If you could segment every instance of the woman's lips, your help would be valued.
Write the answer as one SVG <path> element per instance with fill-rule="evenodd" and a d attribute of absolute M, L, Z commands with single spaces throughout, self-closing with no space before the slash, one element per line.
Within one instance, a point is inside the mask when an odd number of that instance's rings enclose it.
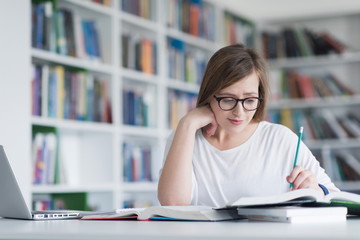
<path fill-rule="evenodd" d="M 229 119 L 230 123 L 234 124 L 235 125 L 239 125 L 244 121 L 242 120 Z"/>

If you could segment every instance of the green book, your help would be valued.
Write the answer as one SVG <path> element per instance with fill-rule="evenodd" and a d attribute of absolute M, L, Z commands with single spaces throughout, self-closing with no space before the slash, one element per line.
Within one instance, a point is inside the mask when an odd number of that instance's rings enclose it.
<path fill-rule="evenodd" d="M 225 208 L 239 207 L 243 207 L 276 206 L 296 205 L 309 206 L 316 206 L 320 207 L 327 206 L 342 206 L 348 208 L 348 214 L 360 215 L 360 195 L 358 194 L 343 191 L 335 192 L 331 192 L 326 196 L 321 192 L 314 189 L 300 189 L 296 190 L 287 192 L 281 194 L 275 195 L 256 197 L 242 197 L 235 201 L 226 204 Z"/>
<path fill-rule="evenodd" d="M 74 210 L 87 211 L 91 210 L 87 203 L 87 193 L 83 192 L 78 192 L 80 193 L 55 193 L 51 194 L 51 197 L 53 201 L 55 211 L 56 210 L 62 210 L 60 209 L 69 210 Z"/>

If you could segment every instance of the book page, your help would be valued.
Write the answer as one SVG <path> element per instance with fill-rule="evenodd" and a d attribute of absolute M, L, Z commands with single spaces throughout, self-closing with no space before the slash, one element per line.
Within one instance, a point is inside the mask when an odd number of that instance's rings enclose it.
<path fill-rule="evenodd" d="M 325 197 L 326 200 L 330 201 L 334 200 L 354 202 L 360 203 L 360 195 L 358 194 L 342 191 L 338 192 L 332 192 L 330 193 L 326 196 Z"/>
<path fill-rule="evenodd" d="M 283 204 L 290 201 L 296 201 L 296 203 L 299 203 L 303 201 L 306 202 L 314 201 L 318 201 L 320 202 L 325 201 L 321 193 L 318 191 L 314 189 L 301 189 L 297 190 L 291 191 L 281 194 L 277 195 L 266 196 L 254 197 L 243 197 L 231 203 L 227 204 L 227 207 L 242 206 L 264 205 Z"/>

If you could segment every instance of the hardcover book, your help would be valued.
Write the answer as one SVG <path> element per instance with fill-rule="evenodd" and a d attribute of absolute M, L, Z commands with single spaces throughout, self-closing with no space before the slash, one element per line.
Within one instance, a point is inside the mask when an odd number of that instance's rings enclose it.
<path fill-rule="evenodd" d="M 324 196 L 323 193 L 314 189 L 301 189 L 297 190 L 291 191 L 281 194 L 268 196 L 256 197 L 243 197 L 226 205 L 227 208 L 235 207 L 258 206 L 282 206 L 291 205 L 314 206 L 339 206 L 348 207 L 348 214 L 360 215 L 360 195 L 353 193 L 343 191 L 337 192 L 330 192 L 328 195 Z"/>
<path fill-rule="evenodd" d="M 129 219 L 138 220 L 166 220 L 189 221 L 219 221 L 239 219 L 240 217 L 237 213 L 237 209 L 229 209 L 215 210 L 214 208 L 205 206 L 152 206 L 154 207 L 142 208 L 133 208 L 117 209 L 114 213 L 101 214 L 87 215 L 81 218 L 84 220 L 131 220 Z"/>

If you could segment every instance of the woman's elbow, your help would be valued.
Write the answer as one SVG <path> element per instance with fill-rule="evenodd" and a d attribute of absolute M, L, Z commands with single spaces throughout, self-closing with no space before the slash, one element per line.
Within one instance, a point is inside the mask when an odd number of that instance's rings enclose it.
<path fill-rule="evenodd" d="M 158 195 L 158 199 L 161 205 L 164 206 L 186 206 L 190 205 L 190 200 L 180 199 L 179 199 L 172 197 L 164 197 L 159 194 Z"/>

